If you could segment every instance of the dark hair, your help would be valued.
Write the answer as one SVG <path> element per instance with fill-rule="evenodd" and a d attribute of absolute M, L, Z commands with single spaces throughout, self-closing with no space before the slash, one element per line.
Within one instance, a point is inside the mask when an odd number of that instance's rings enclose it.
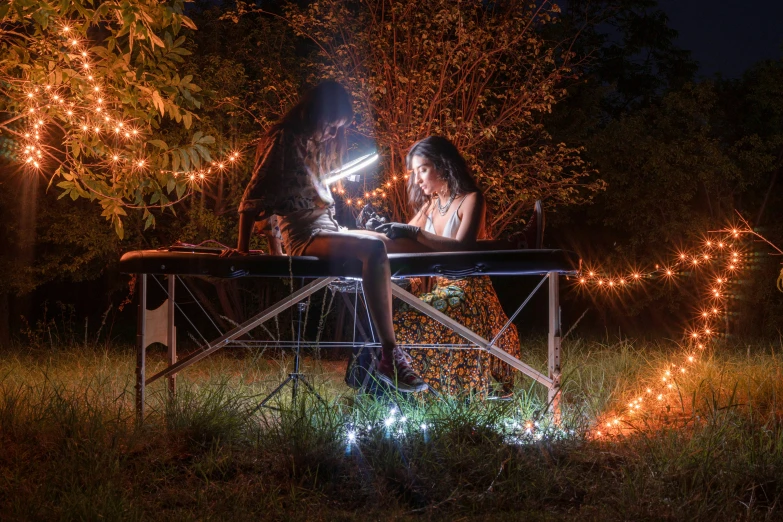
<path fill-rule="evenodd" d="M 430 161 L 441 178 L 447 182 L 450 192 L 455 195 L 471 193 L 480 190 L 465 160 L 456 147 L 446 138 L 439 136 L 430 136 L 415 143 L 408 152 L 406 159 L 407 169 L 411 169 L 412 160 L 414 156 L 420 156 Z M 408 191 L 409 203 L 415 212 L 419 212 L 429 201 L 415 181 L 415 177 L 411 175 L 408 179 Z"/>
<path fill-rule="evenodd" d="M 340 166 L 343 155 L 347 148 L 345 128 L 353 118 L 352 100 L 350 95 L 340 83 L 329 80 L 319 84 L 305 93 L 297 104 L 284 115 L 282 119 L 268 130 L 266 137 L 271 140 L 281 131 L 291 134 L 307 150 L 306 159 L 308 165 L 316 172 L 324 174 Z M 317 142 L 313 139 L 328 126 L 345 121 L 345 125 L 338 126 L 335 138 Z M 258 150 L 264 145 L 262 141 Z"/>

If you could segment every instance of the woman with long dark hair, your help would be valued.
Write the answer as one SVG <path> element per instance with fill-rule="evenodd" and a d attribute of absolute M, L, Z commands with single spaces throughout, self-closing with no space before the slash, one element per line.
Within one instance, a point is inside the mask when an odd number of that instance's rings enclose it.
<path fill-rule="evenodd" d="M 248 252 L 250 238 L 255 221 L 261 221 L 274 246 L 281 240 L 287 254 L 292 256 L 305 255 L 323 258 L 358 258 L 362 263 L 362 281 L 370 313 L 381 341 L 382 356 L 376 372 L 378 378 L 405 392 L 425 390 L 427 386 L 411 367 L 406 354 L 396 344 L 392 320 L 391 276 L 386 246 L 393 243 L 381 234 L 364 231 L 349 231 L 340 227 L 335 219 L 334 203 L 329 187 L 323 182 L 326 175 L 340 164 L 345 147 L 345 128 L 352 122 L 353 114 L 350 96 L 340 84 L 330 81 L 320 84 L 303 96 L 300 102 L 269 130 L 265 138 L 258 146 L 252 178 L 245 191 L 240 206 L 238 252 Z M 404 251 L 406 242 L 396 242 Z M 416 249 L 416 245 L 409 242 L 408 249 Z M 281 253 L 277 245 L 274 250 Z"/>
<path fill-rule="evenodd" d="M 390 223 L 378 228 L 391 237 L 413 239 L 433 250 L 469 250 L 475 247 L 477 240 L 485 238 L 485 200 L 460 152 L 448 139 L 431 135 L 413 145 L 407 155 L 409 200 L 414 216 L 408 224 Z M 451 394 L 489 392 L 496 380 L 507 393 L 513 385 L 513 370 L 505 363 L 481 350 L 444 350 L 427 348 L 410 350 L 414 363 L 426 383 L 434 389 Z M 488 276 L 483 276 L 457 280 L 438 277 L 432 290 L 419 296 L 424 301 L 487 339 L 493 339 L 508 320 Z M 394 321 L 397 340 L 402 344 L 459 344 L 465 341 L 446 326 L 405 305 L 395 310 Z M 524 235 L 525 245 L 513 245 L 507 242 L 500 248 L 540 247 L 543 215 L 539 211 L 531 221 Z M 512 324 L 495 343 L 497 347 L 516 357 L 520 356 L 520 345 L 516 329 Z"/>

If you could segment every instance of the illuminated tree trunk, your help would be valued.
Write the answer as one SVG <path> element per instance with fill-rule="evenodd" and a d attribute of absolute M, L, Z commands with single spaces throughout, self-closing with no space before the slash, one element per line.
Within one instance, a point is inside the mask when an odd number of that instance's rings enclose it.
<path fill-rule="evenodd" d="M 38 195 L 40 187 L 40 177 L 34 174 L 21 177 L 17 211 L 18 225 L 14 256 L 16 261 L 16 265 L 25 270 L 32 270 L 35 259 L 36 231 L 36 221 L 38 205 Z M 17 316 L 22 316 L 30 318 L 32 311 L 32 293 L 27 292 L 14 299 L 14 307 L 13 312 Z M 72 226 L 79 226 L 75 222 Z"/>

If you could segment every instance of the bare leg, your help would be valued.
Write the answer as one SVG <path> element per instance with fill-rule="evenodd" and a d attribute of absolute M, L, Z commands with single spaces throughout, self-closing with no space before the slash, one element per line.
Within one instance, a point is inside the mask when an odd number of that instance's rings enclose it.
<path fill-rule="evenodd" d="M 391 254 L 404 253 L 416 253 L 433 252 L 434 250 L 414 240 L 404 238 L 391 240 L 383 234 L 378 232 L 362 230 L 352 230 L 348 233 L 359 235 L 378 238 L 386 244 L 387 253 Z M 467 251 L 516 250 L 527 248 L 519 243 L 521 241 L 514 241 L 506 239 L 495 239 L 493 240 L 479 240 L 472 246 L 463 248 Z"/>
<path fill-rule="evenodd" d="M 373 231 L 363 230 L 351 230 L 347 233 L 380 239 L 386 246 L 387 253 L 391 254 L 404 253 L 414 253 L 431 252 L 434 250 L 412 239 L 403 238 L 391 240 L 385 234 Z"/>
<path fill-rule="evenodd" d="M 389 358 L 396 343 L 393 325 L 391 278 L 390 268 L 387 254 L 386 243 L 379 237 L 369 234 L 356 234 L 352 232 L 319 232 L 311 241 L 302 254 L 324 258 L 358 258 L 362 263 L 362 280 L 370 314 L 380 337 L 383 359 Z"/>

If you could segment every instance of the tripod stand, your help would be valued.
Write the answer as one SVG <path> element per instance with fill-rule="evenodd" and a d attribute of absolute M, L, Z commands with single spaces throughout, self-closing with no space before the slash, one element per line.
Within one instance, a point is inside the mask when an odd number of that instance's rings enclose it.
<path fill-rule="evenodd" d="M 294 369 L 292 373 L 271 392 L 253 409 L 253 413 L 262 407 L 277 409 L 271 406 L 267 406 L 267 403 L 279 393 L 289 382 L 292 383 L 292 402 L 296 401 L 297 394 L 300 381 L 317 399 L 326 405 L 326 402 L 317 392 L 312 385 L 307 379 L 304 373 L 300 372 L 300 352 L 302 332 L 302 315 L 307 307 L 306 303 L 301 302 L 297 304 L 298 317 L 297 338 L 294 359 Z"/>

